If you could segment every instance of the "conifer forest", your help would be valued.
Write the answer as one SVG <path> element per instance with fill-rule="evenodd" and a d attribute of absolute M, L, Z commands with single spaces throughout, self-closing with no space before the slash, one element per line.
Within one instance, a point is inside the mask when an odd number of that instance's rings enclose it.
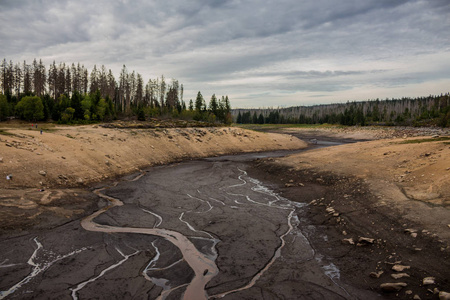
<path fill-rule="evenodd" d="M 362 126 L 369 125 L 433 126 L 450 127 L 450 94 L 446 93 L 438 96 L 431 96 L 415 98 L 408 98 L 364 101 L 310 106 L 301 106 L 282 108 L 240 109 L 233 109 L 232 114 L 236 123 L 249 124 L 321 124 L 325 123 L 347 125 L 358 125 Z"/>
<path fill-rule="evenodd" d="M 51 120 L 61 123 L 87 123 L 133 117 L 142 120 L 152 117 L 163 117 L 212 122 L 231 123 L 231 108 L 228 96 L 217 97 L 212 95 L 208 104 L 199 90 L 195 100 L 190 99 L 187 104 L 183 98 L 184 87 L 178 80 L 174 79 L 167 81 L 163 75 L 159 78 L 151 79 L 145 82 L 141 74 L 134 71 L 129 72 L 124 64 L 117 81 L 110 68 L 108 71 L 104 65 L 98 68 L 95 64 L 91 71 L 79 64 L 53 63 L 47 69 L 42 62 L 35 59 L 30 65 L 25 61 L 21 63 L 14 63 L 3 58 L 0 67 L 0 122 L 9 118 L 19 118 L 29 121 L 38 121 Z"/>

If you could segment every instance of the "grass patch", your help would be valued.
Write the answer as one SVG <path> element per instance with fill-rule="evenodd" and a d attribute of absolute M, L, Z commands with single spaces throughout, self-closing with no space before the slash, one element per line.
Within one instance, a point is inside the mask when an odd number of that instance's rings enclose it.
<path fill-rule="evenodd" d="M 14 136 L 14 134 L 3 130 L 4 129 L 0 129 L 0 133 L 1 135 L 10 136 Z"/>
<path fill-rule="evenodd" d="M 344 128 L 345 126 L 338 125 L 324 124 L 233 124 L 233 127 L 239 127 L 239 128 L 252 130 L 259 131 L 263 131 L 280 129 L 299 128 L 311 129 L 330 128 Z"/>
<path fill-rule="evenodd" d="M 448 137 L 427 138 L 423 139 L 418 139 L 402 141 L 397 144 L 417 144 L 429 142 L 450 141 L 450 137 L 446 136 Z M 449 142 L 444 142 L 445 144 L 449 144 Z"/>

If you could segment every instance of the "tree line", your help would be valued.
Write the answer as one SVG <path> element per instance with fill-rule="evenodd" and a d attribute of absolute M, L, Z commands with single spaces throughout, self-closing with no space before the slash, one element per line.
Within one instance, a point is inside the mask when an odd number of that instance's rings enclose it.
<path fill-rule="evenodd" d="M 300 106 L 284 108 L 237 109 L 233 109 L 232 114 L 236 123 L 249 124 L 321 124 L 325 123 L 347 125 L 397 125 L 420 126 L 429 126 L 434 125 L 444 127 L 450 127 L 450 93 L 434 96 L 431 95 L 427 97 L 375 100 L 334 104 L 307 106 Z"/>
<path fill-rule="evenodd" d="M 183 98 L 184 86 L 175 79 L 167 81 L 163 75 L 159 78 L 149 80 L 145 84 L 142 75 L 134 71 L 129 72 L 124 64 L 117 81 L 110 68 L 108 71 L 103 64 L 99 69 L 95 64 L 91 72 L 81 64 L 52 63 L 48 68 L 48 72 L 41 60 L 34 59 L 32 64 L 7 62 L 4 58 L 0 66 L 0 121 L 12 117 L 19 117 L 23 119 L 37 121 L 50 119 L 63 123 L 83 123 L 97 121 L 106 121 L 124 117 L 136 117 L 140 120 L 159 116 L 192 119 L 202 121 L 231 123 L 231 107 L 228 96 L 217 97 L 212 95 L 208 106 L 200 91 L 194 103 L 191 99 L 187 105 Z"/>

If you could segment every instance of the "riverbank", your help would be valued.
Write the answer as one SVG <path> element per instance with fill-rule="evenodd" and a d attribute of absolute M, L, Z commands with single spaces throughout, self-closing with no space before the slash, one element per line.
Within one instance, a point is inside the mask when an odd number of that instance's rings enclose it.
<path fill-rule="evenodd" d="M 265 133 L 230 127 L 182 128 L 139 128 L 133 124 L 125 128 L 122 122 L 116 126 L 91 125 L 87 126 L 51 126 L 47 124 L 10 124 L 2 123 L 0 129 L 0 216 L 1 220 L 0 232 L 19 232 L 32 228 L 36 229 L 54 226 L 79 218 L 91 212 L 97 205 L 86 188 L 96 183 L 120 177 L 150 166 L 162 165 L 179 161 L 234 153 L 297 149 L 306 147 L 306 143 L 288 135 Z"/>
<path fill-rule="evenodd" d="M 439 291 L 450 291 L 450 209 L 450 137 L 429 136 L 382 139 L 313 150 L 280 158 L 260 160 L 254 164 L 254 172 L 264 181 L 277 182 L 278 190 L 289 200 L 309 203 L 305 211 L 298 216 L 305 221 L 302 229 L 306 232 L 314 248 L 327 257 L 331 258 L 341 271 L 341 278 L 346 284 L 368 290 L 373 290 L 390 299 L 411 299 L 416 295 L 416 299 L 439 299 Z M 321 130 L 317 136 L 326 135 L 328 139 L 337 140 L 343 137 L 349 139 L 374 139 L 376 135 L 371 136 L 352 133 L 344 136 L 338 132 L 326 134 Z M 314 132 L 302 130 L 288 130 L 292 135 L 314 137 Z M 310 226 L 315 226 L 314 231 L 309 230 Z M 389 287 L 394 292 L 385 292 Z"/>

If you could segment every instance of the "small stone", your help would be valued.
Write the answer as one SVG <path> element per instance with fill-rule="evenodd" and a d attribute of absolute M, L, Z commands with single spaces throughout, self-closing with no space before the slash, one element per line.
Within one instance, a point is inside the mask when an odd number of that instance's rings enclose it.
<path fill-rule="evenodd" d="M 374 239 L 370 238 L 362 237 L 360 237 L 358 241 L 358 242 L 363 243 L 372 244 L 374 243 Z"/>
<path fill-rule="evenodd" d="M 380 272 L 371 272 L 369 275 L 370 277 L 375 278 L 379 278 L 384 272 L 382 271 L 378 271 Z"/>
<path fill-rule="evenodd" d="M 405 292 L 406 295 L 410 295 L 414 292 L 412 290 L 408 290 L 406 291 Z"/>
<path fill-rule="evenodd" d="M 331 214 L 335 213 L 335 211 L 333 207 L 328 207 L 327 209 L 326 207 L 326 213 L 327 211 L 330 215 Z"/>
<path fill-rule="evenodd" d="M 0 157 L 0 163 L 3 163 L 3 157 Z"/>
<path fill-rule="evenodd" d="M 421 300 L 420 296 L 416 294 L 417 295 L 414 295 L 413 299 L 416 300 Z"/>
<path fill-rule="evenodd" d="M 417 233 L 414 232 L 414 233 L 409 234 L 411 235 L 411 237 L 416 238 L 417 237 Z"/>
<path fill-rule="evenodd" d="M 345 237 L 347 234 L 347 232 L 345 231 L 346 230 L 342 231 L 342 233 Z"/>
<path fill-rule="evenodd" d="M 405 229 L 404 232 L 407 233 L 412 234 L 410 233 L 415 233 L 418 231 L 415 229 Z"/>
<path fill-rule="evenodd" d="M 392 267 L 392 271 L 393 270 L 397 272 L 401 272 L 407 269 L 410 269 L 410 266 L 398 265 L 399 264 L 395 265 Z"/>
<path fill-rule="evenodd" d="M 381 290 L 384 292 L 397 292 L 401 290 L 402 288 L 407 286 L 407 284 L 405 283 L 400 282 L 398 283 L 384 283 L 380 285 Z"/>
<path fill-rule="evenodd" d="M 47 175 L 46 171 L 42 170 L 38 172 L 40 173 L 39 174 L 43 176 L 46 176 Z"/>
<path fill-rule="evenodd" d="M 410 277 L 410 275 L 406 273 L 399 273 L 397 274 L 391 274 L 391 277 L 395 279 L 399 279 L 405 277 Z"/>
<path fill-rule="evenodd" d="M 350 238 L 346 239 L 343 239 L 342 242 L 344 244 L 354 245 L 355 243 L 353 239 L 354 238 Z"/>
<path fill-rule="evenodd" d="M 431 285 L 435 284 L 435 278 L 433 277 L 427 277 L 423 279 L 423 285 Z"/>
<path fill-rule="evenodd" d="M 439 294 L 439 289 L 438 288 L 434 288 L 433 293 L 434 294 Z"/>

